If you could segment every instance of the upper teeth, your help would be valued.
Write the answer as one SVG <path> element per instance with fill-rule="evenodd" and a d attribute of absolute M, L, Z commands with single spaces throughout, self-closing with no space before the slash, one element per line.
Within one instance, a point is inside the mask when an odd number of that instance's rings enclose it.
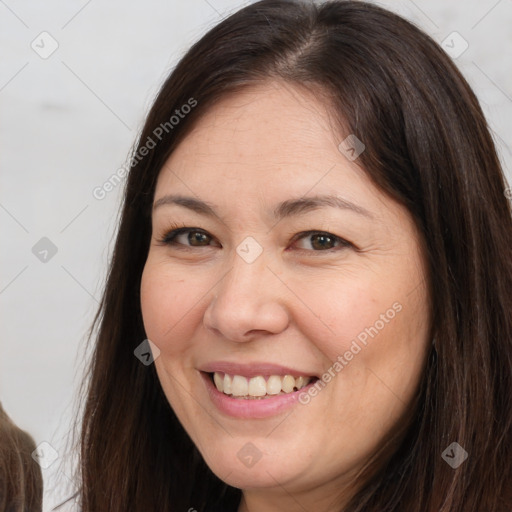
<path fill-rule="evenodd" d="M 287 393 L 293 392 L 294 388 L 298 390 L 305 386 L 310 382 L 311 378 L 302 376 L 295 378 L 290 375 L 281 376 L 277 375 L 273 375 L 269 376 L 267 381 L 264 376 L 258 376 L 247 379 L 246 377 L 238 375 L 231 376 L 231 375 L 215 372 L 213 377 L 216 388 L 221 392 L 238 397 L 250 396 L 255 397 L 262 397 L 266 395 L 276 395 L 282 392 Z"/>

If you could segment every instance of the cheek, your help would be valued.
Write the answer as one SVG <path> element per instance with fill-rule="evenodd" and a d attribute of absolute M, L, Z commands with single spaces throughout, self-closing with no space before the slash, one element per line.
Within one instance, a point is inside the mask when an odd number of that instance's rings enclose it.
<path fill-rule="evenodd" d="M 343 396 L 358 396 L 357 402 L 374 406 L 376 396 L 381 400 L 400 403 L 401 398 L 405 403 L 412 395 L 419 379 L 428 346 L 429 320 L 425 290 L 419 287 L 411 294 L 409 280 L 384 281 L 340 279 L 329 283 L 317 282 L 300 293 L 313 305 L 308 315 L 297 315 L 300 330 L 315 344 L 324 361 L 324 379 L 331 392 Z"/>
<path fill-rule="evenodd" d="M 191 336 L 194 326 L 199 321 L 202 306 L 201 297 L 205 294 L 199 283 L 188 277 L 184 279 L 174 272 L 159 265 L 148 263 L 144 269 L 141 281 L 141 308 L 145 330 L 148 338 L 156 344 L 162 352 L 175 352 L 181 350 Z"/>
<path fill-rule="evenodd" d="M 304 298 L 304 303 L 311 307 L 301 315 L 296 315 L 300 330 L 305 333 L 308 339 L 313 341 L 329 362 L 333 362 L 348 351 L 348 359 L 372 345 L 376 345 L 379 339 L 384 339 L 383 334 L 397 328 L 401 312 L 396 311 L 403 308 L 396 299 L 401 295 L 389 287 L 376 286 L 372 280 L 364 281 L 360 278 L 356 279 L 340 278 L 327 281 L 311 279 L 303 289 L 296 287 L 297 295 Z"/>

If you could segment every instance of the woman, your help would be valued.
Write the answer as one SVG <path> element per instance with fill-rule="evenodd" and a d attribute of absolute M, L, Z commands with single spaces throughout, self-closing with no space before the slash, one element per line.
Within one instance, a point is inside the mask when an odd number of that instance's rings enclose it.
<path fill-rule="evenodd" d="M 43 484 L 41 470 L 39 466 L 32 456 L 36 446 L 32 438 L 25 432 L 21 430 L 13 423 L 0 404 L 0 512 L 37 512 L 42 510 L 42 504 Z"/>
<path fill-rule="evenodd" d="M 105 292 L 95 323 L 97 335 L 83 420 L 79 497 L 84 511 L 264 511 L 278 510 L 452 512 L 508 511 L 512 510 L 512 224 L 504 177 L 482 111 L 468 84 L 436 43 L 406 20 L 365 2 L 338 1 L 322 3 L 264 0 L 240 10 L 216 26 L 190 49 L 164 84 L 151 109 L 132 158 L 118 234 Z"/>

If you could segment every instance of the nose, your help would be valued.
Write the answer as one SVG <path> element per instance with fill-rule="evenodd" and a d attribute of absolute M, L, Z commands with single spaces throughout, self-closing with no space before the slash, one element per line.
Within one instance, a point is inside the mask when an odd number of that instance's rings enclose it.
<path fill-rule="evenodd" d="M 285 303 L 285 293 L 284 286 L 274 274 L 266 265 L 263 254 L 254 262 L 248 263 L 235 254 L 232 268 L 217 285 L 214 290 L 212 299 L 204 313 L 204 324 L 206 328 L 213 331 L 220 337 L 236 342 L 246 342 L 262 335 L 277 334 L 285 330 L 289 324 L 289 316 Z"/>

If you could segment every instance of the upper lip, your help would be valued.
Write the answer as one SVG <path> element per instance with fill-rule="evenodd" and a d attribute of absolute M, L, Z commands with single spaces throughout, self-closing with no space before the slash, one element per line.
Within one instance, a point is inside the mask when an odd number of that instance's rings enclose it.
<path fill-rule="evenodd" d="M 217 361 L 205 364 L 198 368 L 200 371 L 208 373 L 219 372 L 231 375 L 239 375 L 249 378 L 258 376 L 277 375 L 290 375 L 296 378 L 301 376 L 308 377 L 316 377 L 313 373 L 307 371 L 290 368 L 282 365 L 264 362 L 244 363 L 240 363 L 224 361 Z"/>

